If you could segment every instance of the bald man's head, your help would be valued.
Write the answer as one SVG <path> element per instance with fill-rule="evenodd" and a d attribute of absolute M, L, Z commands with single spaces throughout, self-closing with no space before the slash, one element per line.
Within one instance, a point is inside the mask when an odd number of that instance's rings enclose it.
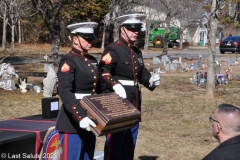
<path fill-rule="evenodd" d="M 218 120 L 220 123 L 222 127 L 224 133 L 230 135 L 240 135 L 240 109 L 238 107 L 228 104 L 220 104 L 214 114 L 214 118 Z"/>

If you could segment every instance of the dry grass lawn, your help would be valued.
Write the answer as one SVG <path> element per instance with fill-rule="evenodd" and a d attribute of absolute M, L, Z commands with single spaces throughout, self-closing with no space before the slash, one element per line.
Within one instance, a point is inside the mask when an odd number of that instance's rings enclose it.
<path fill-rule="evenodd" d="M 229 103 L 240 107 L 240 100 L 239 96 L 240 90 L 240 81 L 231 80 L 228 85 L 221 86 L 215 99 L 210 99 L 205 95 L 206 91 L 205 89 L 194 85 L 190 85 L 189 80 L 195 73 L 197 71 L 183 72 L 172 71 L 161 74 L 161 85 L 152 92 L 143 87 L 142 88 L 143 97 L 142 106 L 142 121 L 140 125 L 139 135 L 135 152 L 135 160 L 197 160 L 202 158 L 219 144 L 212 136 L 211 127 L 207 117 L 212 115 L 217 106 L 222 103 Z M 44 98 L 42 93 L 38 94 L 32 91 L 22 94 L 20 90 L 8 91 L 0 89 L 0 120 L 4 120 L 19 117 L 27 116 L 37 114 L 41 114 L 41 98 Z M 31 47 L 28 45 L 17 45 L 16 47 L 17 53 L 13 56 L 41 57 L 46 54 L 49 53 L 50 47 L 49 45 L 32 45 Z M 14 66 L 16 70 L 25 70 L 42 71 L 43 63 L 36 64 L 18 65 Z M 97 137 L 97 143 L 96 150 L 103 150 L 105 137 Z M 29 77 L 27 82 L 39 85 L 43 78 Z M 240 74 L 240 65 L 232 66 L 233 74 Z M 69 50 L 69 48 L 61 48 L 61 52 L 65 52 Z M 146 60 L 144 61 L 150 63 L 152 68 L 152 60 Z M 221 71 L 226 70 L 226 66 L 222 66 Z M 2 58 L 8 54 L 2 53 Z M 186 63 L 193 63 L 186 60 Z M 202 70 L 203 72 L 207 70 Z"/>

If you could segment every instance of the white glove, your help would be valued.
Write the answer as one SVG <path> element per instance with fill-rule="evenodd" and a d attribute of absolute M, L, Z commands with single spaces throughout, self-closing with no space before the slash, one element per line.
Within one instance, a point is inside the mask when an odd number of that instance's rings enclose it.
<path fill-rule="evenodd" d="M 153 74 L 150 79 L 149 81 L 150 85 L 148 86 L 152 87 L 155 87 L 160 85 L 160 78 L 159 74 Z"/>
<path fill-rule="evenodd" d="M 87 129 L 85 130 L 90 131 L 90 126 L 95 127 L 96 127 L 96 125 L 92 120 L 87 117 L 86 117 L 82 119 L 79 123 L 80 128 Z"/>
<path fill-rule="evenodd" d="M 122 85 L 121 84 L 117 84 L 113 86 L 113 88 L 116 94 L 117 94 L 121 97 L 125 99 L 126 97 L 126 92 Z"/>

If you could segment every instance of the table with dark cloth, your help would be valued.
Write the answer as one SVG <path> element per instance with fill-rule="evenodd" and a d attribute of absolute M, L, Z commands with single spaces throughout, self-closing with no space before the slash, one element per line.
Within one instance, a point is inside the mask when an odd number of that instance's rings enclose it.
<path fill-rule="evenodd" d="M 44 119 L 43 120 L 42 115 L 33 115 L 33 116 L 18 118 L 8 120 L 0 121 L 0 159 L 30 159 L 34 160 L 38 159 L 44 137 L 47 131 L 50 127 L 55 126 L 56 120 L 56 118 L 50 119 Z"/>

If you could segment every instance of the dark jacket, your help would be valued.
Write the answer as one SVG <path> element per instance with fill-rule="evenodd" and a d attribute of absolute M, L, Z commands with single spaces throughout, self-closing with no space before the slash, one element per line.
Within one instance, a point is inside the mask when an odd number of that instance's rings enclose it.
<path fill-rule="evenodd" d="M 234 137 L 222 143 L 208 154 L 208 155 L 203 158 L 203 160 L 240 160 L 240 136 L 236 136 L 238 137 Z"/>
<path fill-rule="evenodd" d="M 76 99 L 75 94 L 76 93 L 92 94 L 101 93 L 101 84 L 99 80 L 100 78 L 100 71 L 97 60 L 93 56 L 86 54 L 81 54 L 77 49 L 73 48 L 70 52 L 63 56 L 60 62 L 58 72 L 57 74 L 59 82 L 58 87 L 58 91 L 63 105 L 60 109 L 56 125 L 56 129 L 60 131 L 72 133 L 76 132 L 80 129 L 79 125 L 79 121 L 86 116 L 85 110 L 81 107 L 79 99 Z"/>
<path fill-rule="evenodd" d="M 103 87 L 104 92 L 114 92 L 113 87 L 115 84 L 120 83 L 118 80 L 130 80 L 134 81 L 135 86 L 122 85 L 125 89 L 127 95 L 127 99 L 136 107 L 141 111 L 141 92 L 138 84 L 142 84 L 150 90 L 154 90 L 154 88 L 149 87 L 149 80 L 151 75 L 147 69 L 145 68 L 142 53 L 138 48 L 132 45 L 126 41 L 122 38 L 120 39 L 114 42 L 105 48 L 100 61 L 99 65 L 101 69 L 102 75 L 105 83 Z"/>

